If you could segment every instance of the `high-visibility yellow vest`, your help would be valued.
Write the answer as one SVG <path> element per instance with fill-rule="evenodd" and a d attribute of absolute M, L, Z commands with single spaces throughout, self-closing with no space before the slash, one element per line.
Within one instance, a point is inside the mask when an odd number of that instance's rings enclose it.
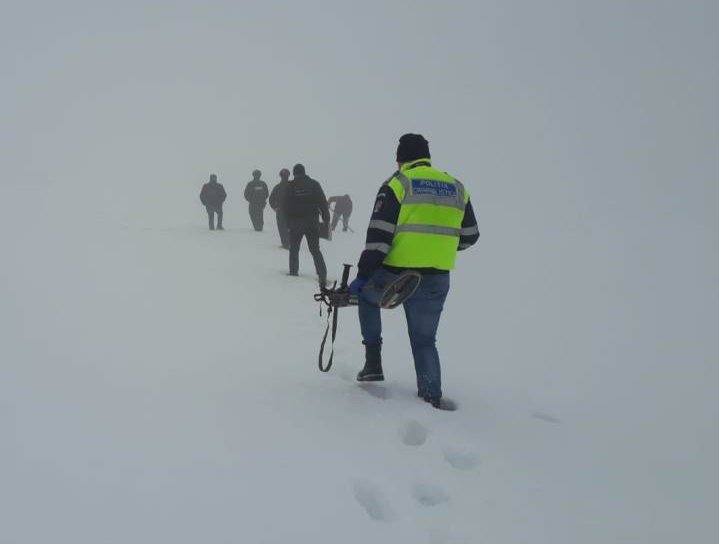
<path fill-rule="evenodd" d="M 432 167 L 418 163 L 430 163 L 426 158 L 404 165 L 399 173 L 387 182 L 401 206 L 391 248 L 383 262 L 387 265 L 405 268 L 432 268 L 451 271 L 454 267 L 466 204 L 470 197 L 462 184 L 451 176 Z"/>

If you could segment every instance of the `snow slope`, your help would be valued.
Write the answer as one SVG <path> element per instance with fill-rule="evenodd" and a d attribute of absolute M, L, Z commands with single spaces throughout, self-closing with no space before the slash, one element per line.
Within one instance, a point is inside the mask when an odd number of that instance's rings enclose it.
<path fill-rule="evenodd" d="M 363 388 L 352 380 L 363 359 L 355 312 L 342 310 L 334 369 L 326 375 L 316 371 L 317 350 L 325 322 L 311 296 L 316 290 L 309 255 L 303 250 L 300 279 L 285 277 L 287 254 L 280 248 L 270 215 L 264 233 L 251 232 L 243 204 L 228 200 L 225 232 L 208 232 L 200 205 L 187 217 L 134 214 L 110 201 L 88 210 L 80 195 L 50 183 L 30 186 L 3 184 L 0 226 L 4 265 L 0 274 L 2 374 L 0 385 L 0 481 L 0 541 L 4 544 L 76 543 L 364 543 L 368 542 L 509 543 L 708 542 L 717 493 L 711 468 L 717 451 L 712 383 L 691 373 L 700 367 L 688 360 L 682 370 L 649 376 L 638 390 L 630 354 L 616 364 L 604 358 L 623 344 L 605 346 L 606 352 L 592 353 L 592 342 L 602 342 L 605 330 L 584 331 L 575 321 L 592 317 L 564 316 L 578 334 L 549 350 L 537 339 L 551 337 L 557 326 L 552 293 L 515 293 L 495 276 L 485 256 L 498 250 L 489 238 L 461 256 L 439 335 L 446 393 L 461 403 L 458 413 L 437 412 L 415 398 L 413 369 L 401 311 L 384 313 L 386 383 Z M 330 270 L 339 272 L 342 262 L 355 262 L 362 245 L 365 210 L 358 209 L 354 223 L 358 234 L 340 233 L 323 247 Z M 18 202 L 33 202 L 31 222 Z"/>

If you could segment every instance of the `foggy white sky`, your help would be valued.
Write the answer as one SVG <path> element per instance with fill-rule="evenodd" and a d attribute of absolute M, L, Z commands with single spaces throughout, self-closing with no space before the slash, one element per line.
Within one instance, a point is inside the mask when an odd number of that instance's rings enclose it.
<path fill-rule="evenodd" d="M 3 79 L 1 92 L 3 180 L 85 180 L 105 184 L 205 178 L 209 170 L 216 170 L 223 179 L 244 179 L 256 165 L 273 174 L 281 167 L 302 159 L 318 177 L 332 183 L 375 184 L 391 167 L 396 138 L 406 130 L 426 133 L 435 155 L 461 178 L 481 178 L 523 189 L 563 179 L 567 186 L 602 194 L 614 182 L 633 186 L 640 176 L 668 189 L 675 180 L 694 181 L 708 191 L 710 151 L 718 139 L 712 101 L 717 89 L 716 34 L 711 26 L 719 10 L 713 2 L 623 1 L 596 2 L 556 1 L 544 2 L 190 2 L 4 2 L 1 27 Z"/>

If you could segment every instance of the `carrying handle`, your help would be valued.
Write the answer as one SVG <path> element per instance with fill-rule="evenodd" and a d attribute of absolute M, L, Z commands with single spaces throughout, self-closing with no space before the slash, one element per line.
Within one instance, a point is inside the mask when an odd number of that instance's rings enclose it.
<path fill-rule="evenodd" d="M 327 326 L 320 347 L 318 362 L 318 367 L 321 372 L 328 372 L 332 366 L 334 351 L 334 344 L 337 332 L 338 312 L 338 307 L 333 307 L 328 292 L 325 291 L 314 296 L 315 300 L 327 305 Z M 344 264 L 341 282 L 339 289 L 345 291 L 348 287 L 348 283 L 350 271 L 352 265 L 348 264 Z M 330 344 L 330 351 L 329 358 L 326 364 L 323 364 L 324 349 L 329 338 Z"/>

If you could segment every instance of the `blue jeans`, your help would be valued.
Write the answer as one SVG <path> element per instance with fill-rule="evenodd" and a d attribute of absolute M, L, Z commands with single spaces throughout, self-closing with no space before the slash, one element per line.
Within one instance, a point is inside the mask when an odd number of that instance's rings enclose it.
<path fill-rule="evenodd" d="M 442 310 L 450 286 L 449 273 L 424 275 L 416 292 L 404 303 L 404 307 L 417 378 L 418 394 L 441 399 L 441 373 L 439 356 L 436 347 L 436 335 Z M 359 318 L 363 340 L 366 345 L 378 345 L 382 343 L 380 309 L 378 305 L 380 293 L 387 284 L 398 276 L 381 267 L 370 279 L 361 292 L 359 298 Z"/>

